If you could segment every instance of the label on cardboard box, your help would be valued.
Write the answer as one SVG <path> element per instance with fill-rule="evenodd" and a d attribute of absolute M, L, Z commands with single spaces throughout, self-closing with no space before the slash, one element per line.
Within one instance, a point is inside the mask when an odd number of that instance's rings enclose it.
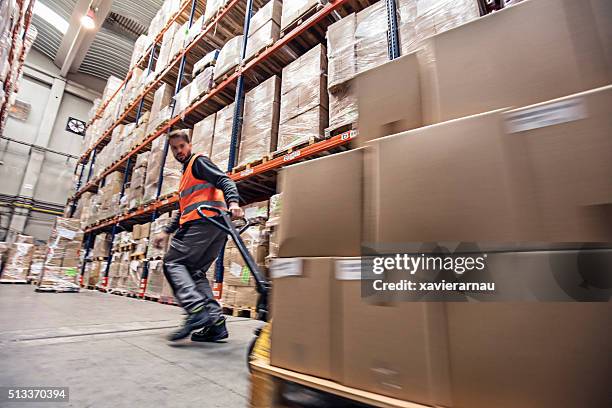
<path fill-rule="evenodd" d="M 76 235 L 76 231 L 69 230 L 65 228 L 61 227 L 57 227 L 56 229 L 59 237 L 63 237 L 72 240 L 74 239 Z"/>
<path fill-rule="evenodd" d="M 583 98 L 574 98 L 566 101 L 549 103 L 530 108 L 525 109 L 506 115 L 506 125 L 509 133 L 516 133 L 569 122 L 587 118 L 587 110 Z"/>
<path fill-rule="evenodd" d="M 277 258 L 272 260 L 270 271 L 272 278 L 277 278 L 293 276 L 301 276 L 303 264 L 302 259 L 298 258 Z"/>
<path fill-rule="evenodd" d="M 361 280 L 361 260 L 336 260 L 336 269 L 335 273 L 336 279 L 341 280 Z"/>
<path fill-rule="evenodd" d="M 242 275 L 242 266 L 234 262 L 233 261 L 230 265 L 229 270 L 232 275 L 238 278 L 240 278 Z"/>

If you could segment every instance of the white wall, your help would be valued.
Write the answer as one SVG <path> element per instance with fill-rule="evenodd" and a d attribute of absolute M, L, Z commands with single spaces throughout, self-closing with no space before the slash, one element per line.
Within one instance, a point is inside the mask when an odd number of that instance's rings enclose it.
<path fill-rule="evenodd" d="M 78 157 L 81 149 L 82 137 L 64 130 L 69 116 L 85 121 L 92 106 L 91 101 L 67 92 L 63 94 L 61 105 L 54 123 L 41 123 L 43 115 L 50 93 L 51 85 L 24 75 L 16 98 L 31 105 L 31 111 L 25 123 L 9 116 L 3 136 L 33 144 L 40 126 L 53 126 L 48 148 Z M 46 152 L 41 173 L 34 189 L 33 198 L 39 200 L 64 205 L 71 187 L 76 160 Z M 0 139 L 0 158 L 4 163 L 0 168 L 0 193 L 10 195 L 18 195 L 29 157 L 30 147 Z M 41 240 L 48 240 L 54 217 L 43 213 L 32 212 L 25 228 L 25 233 Z M 25 64 L 38 68 L 49 75 L 56 76 L 59 71 L 47 57 L 32 49 Z M 7 221 L 2 220 L 2 227 Z M 0 237 L 4 234 L 0 230 Z"/>

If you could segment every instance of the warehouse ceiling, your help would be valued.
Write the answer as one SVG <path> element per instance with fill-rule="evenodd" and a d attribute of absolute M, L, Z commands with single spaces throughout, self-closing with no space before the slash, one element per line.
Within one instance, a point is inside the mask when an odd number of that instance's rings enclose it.
<path fill-rule="evenodd" d="M 124 78 L 128 70 L 134 43 L 138 36 L 145 33 L 151 21 L 164 0 L 92 0 L 37 0 L 37 5 L 32 22 L 39 32 L 33 46 L 52 59 L 61 70 L 62 75 L 66 76 L 70 72 L 79 72 L 92 75 L 105 80 L 111 75 Z M 80 26 L 80 17 L 85 14 L 90 4 L 98 8 L 96 15 L 96 29 L 88 31 Z"/>

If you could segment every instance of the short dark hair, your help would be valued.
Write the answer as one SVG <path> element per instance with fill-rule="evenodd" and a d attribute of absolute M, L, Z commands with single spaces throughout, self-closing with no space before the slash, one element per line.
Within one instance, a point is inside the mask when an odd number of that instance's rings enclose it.
<path fill-rule="evenodd" d="M 190 142 L 189 133 L 189 131 L 185 129 L 181 129 L 170 132 L 167 136 L 168 141 L 179 138 L 188 143 Z"/>

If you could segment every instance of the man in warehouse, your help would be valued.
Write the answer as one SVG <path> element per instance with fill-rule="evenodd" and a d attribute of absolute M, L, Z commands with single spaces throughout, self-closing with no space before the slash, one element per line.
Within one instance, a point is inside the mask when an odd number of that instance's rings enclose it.
<path fill-rule="evenodd" d="M 240 198 L 235 183 L 207 157 L 201 154 L 193 153 L 188 132 L 182 129 L 168 134 L 169 145 L 175 159 L 183 164 L 183 173 L 179 187 L 179 202 L 180 210 L 162 232 L 154 238 L 154 245 L 160 249 L 166 244 L 170 234 L 176 232 L 171 241 L 170 246 L 164 258 L 164 273 L 174 292 L 176 299 L 188 314 L 184 324 L 180 329 L 170 335 L 169 340 L 174 341 L 186 338 L 195 330 L 201 330 L 192 334 L 192 341 L 217 341 L 229 337 L 220 305 L 214 298 L 206 273 L 217 257 L 227 238 L 226 234 L 211 223 L 201 218 L 196 209 L 203 204 L 230 211 L 232 219 L 242 218 L 244 214 L 238 203 Z M 203 211 L 208 216 L 216 216 L 211 211 Z"/>

